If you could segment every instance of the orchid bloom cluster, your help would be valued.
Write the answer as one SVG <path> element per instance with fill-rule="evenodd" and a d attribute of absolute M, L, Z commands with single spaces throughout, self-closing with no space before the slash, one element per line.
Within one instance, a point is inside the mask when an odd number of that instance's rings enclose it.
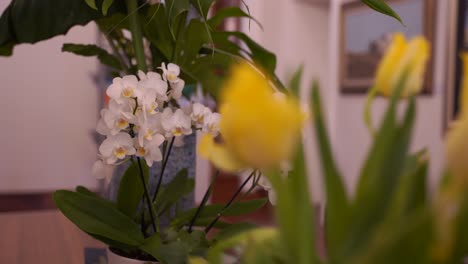
<path fill-rule="evenodd" d="M 111 165 L 117 165 L 134 156 L 144 158 L 149 167 L 155 162 L 161 161 L 163 157 L 160 147 L 164 141 L 189 135 L 198 130 L 217 136 L 219 129 L 220 114 L 212 112 L 208 107 L 196 102 L 182 109 L 177 102 L 181 97 L 185 82 L 179 77 L 180 69 L 177 65 L 170 63 L 166 66 L 164 62 L 160 68 L 162 74 L 155 72 L 138 72 L 138 76 L 130 75 L 114 78 L 112 83 L 107 89 L 106 93 L 110 98 L 108 106 L 100 111 L 101 117 L 97 126 L 97 132 L 107 137 L 99 147 L 99 159 L 93 167 L 93 174 L 99 178 L 104 178 L 102 169 Z"/>

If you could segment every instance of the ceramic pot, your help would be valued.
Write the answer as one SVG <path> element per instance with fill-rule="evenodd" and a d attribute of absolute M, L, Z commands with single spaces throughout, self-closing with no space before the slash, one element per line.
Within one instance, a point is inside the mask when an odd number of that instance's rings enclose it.
<path fill-rule="evenodd" d="M 121 256 L 115 253 L 108 247 L 107 250 L 107 263 L 110 264 L 156 264 L 161 262 L 146 261 L 132 259 L 125 257 Z"/>

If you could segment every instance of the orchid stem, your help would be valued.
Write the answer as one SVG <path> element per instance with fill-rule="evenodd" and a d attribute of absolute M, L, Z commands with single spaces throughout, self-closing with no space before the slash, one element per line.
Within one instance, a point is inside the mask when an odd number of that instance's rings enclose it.
<path fill-rule="evenodd" d="M 166 154 L 162 164 L 160 174 L 156 188 L 152 201 L 154 202 L 156 199 L 160 189 L 162 182 L 163 177 L 167 164 L 175 139 L 175 135 L 171 140 Z"/>
<path fill-rule="evenodd" d="M 248 177 L 241 185 L 237 190 L 233 196 L 230 200 L 220 211 L 217 215 L 215 219 L 205 228 L 205 233 L 208 233 L 211 229 L 217 222 L 223 214 L 231 205 L 235 200 L 241 192 L 242 190 L 245 186 L 251 179 L 255 174 L 256 171 L 253 171 Z"/>
<path fill-rule="evenodd" d="M 141 179 L 144 190 L 144 196 L 145 196 L 151 219 L 154 232 L 157 232 L 157 230 L 154 217 L 154 213 L 152 209 L 152 206 L 150 198 L 149 193 L 145 179 L 143 173 L 143 169 L 141 163 L 141 161 L 139 157 L 137 157 L 137 161 L 139 169 L 140 179 Z"/>
<path fill-rule="evenodd" d="M 219 170 L 217 170 L 210 184 L 203 197 L 202 201 L 197 209 L 195 214 L 191 220 L 188 228 L 188 232 L 191 233 L 192 231 L 193 225 L 194 225 L 196 220 L 205 206 L 208 201 L 208 197 L 209 198 L 211 194 L 212 188 L 219 174 Z"/>

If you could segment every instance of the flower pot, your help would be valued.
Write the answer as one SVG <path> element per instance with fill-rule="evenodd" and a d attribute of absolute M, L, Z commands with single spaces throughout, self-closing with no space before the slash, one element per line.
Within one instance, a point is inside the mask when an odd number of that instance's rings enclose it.
<path fill-rule="evenodd" d="M 113 250 L 108 247 L 106 251 L 107 251 L 107 263 L 110 264 L 150 264 L 161 263 L 159 262 L 152 261 L 138 260 L 129 258 L 119 255 L 113 251 Z"/>

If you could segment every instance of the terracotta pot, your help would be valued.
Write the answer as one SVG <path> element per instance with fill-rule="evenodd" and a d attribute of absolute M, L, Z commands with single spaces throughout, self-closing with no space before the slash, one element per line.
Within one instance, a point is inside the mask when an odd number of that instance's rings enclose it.
<path fill-rule="evenodd" d="M 107 263 L 110 264 L 156 264 L 161 262 L 146 261 L 132 259 L 118 255 L 108 248 L 107 249 Z"/>

